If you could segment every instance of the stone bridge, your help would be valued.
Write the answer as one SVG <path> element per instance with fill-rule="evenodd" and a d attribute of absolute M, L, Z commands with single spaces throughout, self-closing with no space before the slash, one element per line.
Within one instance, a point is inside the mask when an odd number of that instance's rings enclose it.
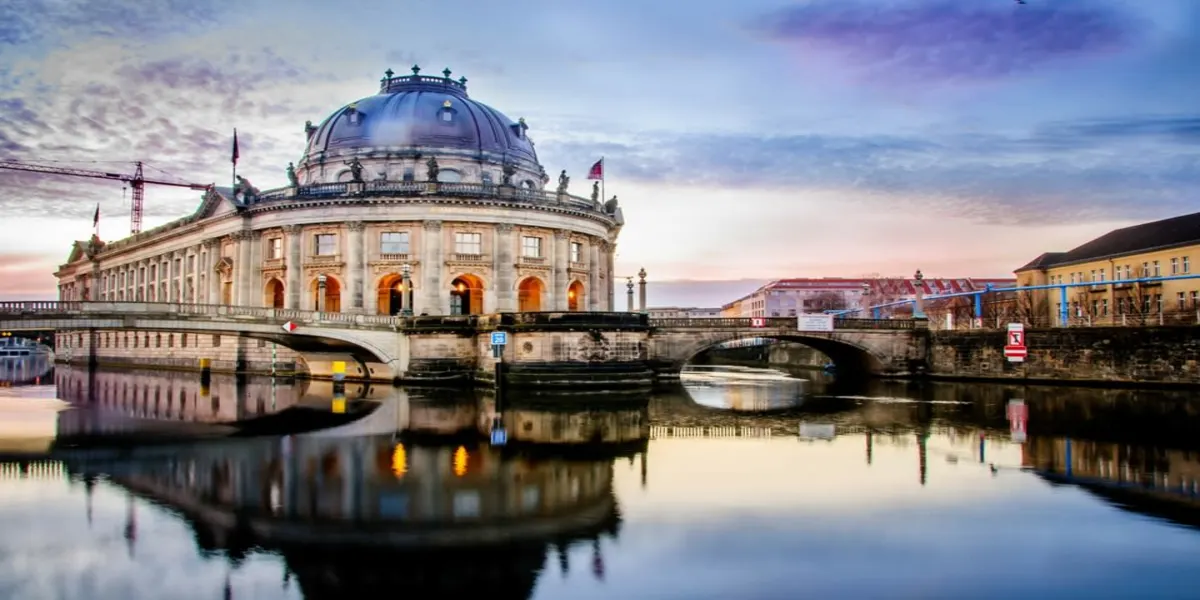
<path fill-rule="evenodd" d="M 914 365 L 924 357 L 925 329 L 914 329 L 914 320 L 837 319 L 831 332 L 800 332 L 794 318 L 742 319 L 649 319 L 646 314 L 581 312 L 409 317 L 318 312 L 258 307 L 132 302 L 67 301 L 63 302 L 0 302 L 0 329 L 70 332 L 61 355 L 74 349 L 75 357 L 94 356 L 110 332 L 170 332 L 229 335 L 274 342 L 298 352 L 310 377 L 328 378 L 334 360 L 347 362 L 347 378 L 389 381 L 490 381 L 496 370 L 489 340 L 491 331 L 508 331 L 503 360 L 509 382 L 567 388 L 590 384 L 649 385 L 660 379 L 676 379 L 682 366 L 697 353 L 723 342 L 754 336 L 801 342 L 827 354 L 842 370 L 881 375 L 901 375 L 914 371 Z M 283 328 L 287 322 L 295 326 L 290 332 Z M 146 366 L 156 365 L 151 355 Z"/>
<path fill-rule="evenodd" d="M 800 343 L 815 349 L 829 357 L 839 371 L 875 375 L 901 376 L 919 372 L 925 363 L 927 332 L 922 321 L 910 320 L 836 319 L 833 331 L 798 331 L 795 317 L 758 318 L 652 319 L 649 356 L 659 379 L 677 378 L 681 368 L 697 355 L 724 342 L 757 337 Z M 762 327 L 751 327 L 756 321 Z"/>

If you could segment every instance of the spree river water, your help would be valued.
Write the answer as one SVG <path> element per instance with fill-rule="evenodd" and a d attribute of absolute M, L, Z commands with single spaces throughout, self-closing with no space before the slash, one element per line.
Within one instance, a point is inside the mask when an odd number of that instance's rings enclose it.
<path fill-rule="evenodd" d="M 466 592 L 481 598 L 783 599 L 788 598 L 1198 598 L 1194 575 L 1200 570 L 1200 418 L 1193 393 L 1010 386 L 776 380 L 756 370 L 699 377 L 647 396 L 513 396 L 504 411 L 505 445 L 489 443 L 495 400 L 480 392 L 348 386 L 345 400 L 366 415 L 297 435 L 251 435 L 230 425 L 294 411 L 345 415 L 329 384 L 217 377 L 203 390 L 195 374 L 81 371 L 44 365 L 0 371 L 13 384 L 0 392 L 0 599 L 443 598 Z M 145 429 L 167 434 L 149 445 L 109 447 L 95 440 Z"/>

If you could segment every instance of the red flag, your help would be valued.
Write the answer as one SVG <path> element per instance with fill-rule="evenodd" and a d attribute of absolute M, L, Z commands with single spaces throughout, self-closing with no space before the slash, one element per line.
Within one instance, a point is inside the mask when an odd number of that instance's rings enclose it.
<path fill-rule="evenodd" d="M 603 159 L 601 159 L 591 166 L 587 179 L 589 180 L 600 179 L 600 180 L 604 179 L 604 174 Z"/>
<path fill-rule="evenodd" d="M 234 130 L 232 150 L 232 162 L 235 166 L 240 156 L 239 151 L 239 147 L 236 127 Z"/>

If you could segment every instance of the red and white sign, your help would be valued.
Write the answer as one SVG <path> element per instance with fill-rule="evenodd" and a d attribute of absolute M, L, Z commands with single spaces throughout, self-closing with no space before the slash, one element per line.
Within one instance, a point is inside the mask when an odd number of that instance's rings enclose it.
<path fill-rule="evenodd" d="M 1023 362 L 1028 355 L 1027 348 L 1025 344 L 1025 335 L 1024 324 L 1020 323 L 1009 323 L 1007 329 L 1007 342 L 1004 348 L 1004 353 L 1009 362 Z"/>
<path fill-rule="evenodd" d="M 282 325 L 282 329 L 289 333 L 293 332 L 293 331 L 299 327 L 293 322 L 289 321 Z"/>
<path fill-rule="evenodd" d="M 750 321 L 750 326 L 753 328 L 762 328 L 766 326 L 766 319 L 762 317 L 753 317 Z"/>

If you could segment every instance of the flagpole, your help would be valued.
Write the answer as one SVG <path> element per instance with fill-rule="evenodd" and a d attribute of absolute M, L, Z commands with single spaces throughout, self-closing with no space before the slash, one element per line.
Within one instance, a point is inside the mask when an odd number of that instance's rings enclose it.
<path fill-rule="evenodd" d="M 237 131 L 234 127 L 234 133 L 232 157 L 232 164 L 231 187 L 234 190 L 233 193 L 236 200 L 236 195 L 237 185 L 236 187 L 237 171 L 236 167 L 239 153 L 237 135 Z"/>
<path fill-rule="evenodd" d="M 606 201 L 605 188 L 605 178 L 606 174 L 605 172 L 604 157 L 600 158 L 601 170 L 601 176 L 600 180 L 601 188 L 601 196 L 600 201 L 602 205 Z"/>

